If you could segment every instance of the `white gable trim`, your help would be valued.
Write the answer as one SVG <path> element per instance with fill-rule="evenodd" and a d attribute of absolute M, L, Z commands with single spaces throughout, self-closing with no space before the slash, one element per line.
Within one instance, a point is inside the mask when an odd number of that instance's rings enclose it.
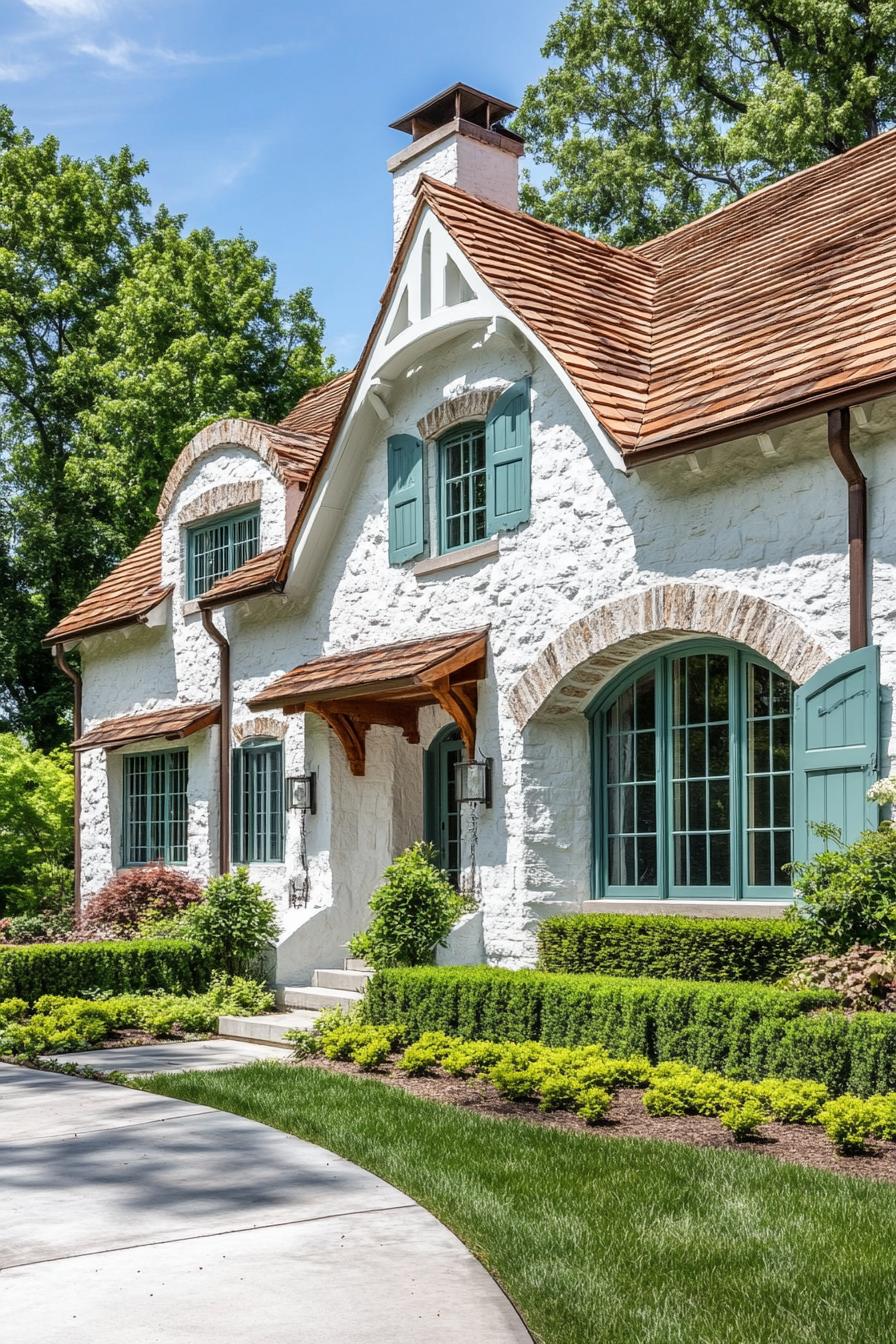
<path fill-rule="evenodd" d="M 483 346 L 496 334 L 514 341 L 529 367 L 519 372 L 532 372 L 533 354 L 537 353 L 562 383 L 615 470 L 627 472 L 621 453 L 551 350 L 488 286 L 428 206 L 421 214 L 373 347 L 369 353 L 313 497 L 291 558 L 290 577 L 301 571 L 303 594 L 296 594 L 300 602 L 313 590 L 315 574 L 338 528 L 352 493 L 340 483 L 343 459 L 356 431 L 366 424 L 381 431 L 391 423 L 390 395 L 396 383 L 412 374 L 431 351 L 467 332 L 480 332 Z M 451 276 L 450 261 L 472 297 L 453 302 L 445 276 Z M 426 316 L 426 284 L 422 267 L 429 260 L 429 301 L 432 311 Z"/>

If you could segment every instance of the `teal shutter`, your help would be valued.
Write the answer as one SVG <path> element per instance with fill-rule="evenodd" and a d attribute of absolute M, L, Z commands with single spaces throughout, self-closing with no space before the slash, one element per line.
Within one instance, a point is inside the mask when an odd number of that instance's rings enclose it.
<path fill-rule="evenodd" d="M 485 430 L 486 478 L 486 533 L 490 536 L 498 531 L 512 529 L 529 519 L 531 486 L 530 379 L 526 377 L 508 388 L 496 402 L 487 419 Z"/>
<path fill-rule="evenodd" d="M 245 757 L 243 752 L 235 749 L 232 753 L 231 798 L 231 859 L 234 864 L 246 864 L 247 858 L 244 820 L 245 808 Z M 226 824 L 223 816 L 220 824 Z"/>
<path fill-rule="evenodd" d="M 854 651 L 826 666 L 795 692 L 793 769 L 794 791 L 794 860 L 805 861 L 824 847 L 824 842 L 810 832 L 811 823 L 829 822 L 839 827 L 844 843 L 854 840 L 863 829 L 876 826 L 879 817 L 876 805 L 867 802 L 865 793 L 876 777 L 879 734 L 879 650 L 874 646 Z"/>
<path fill-rule="evenodd" d="M 398 564 L 420 555 L 424 548 L 424 498 L 423 443 L 418 439 L 406 433 L 389 436 L 387 443 L 389 515 L 389 563 Z"/>

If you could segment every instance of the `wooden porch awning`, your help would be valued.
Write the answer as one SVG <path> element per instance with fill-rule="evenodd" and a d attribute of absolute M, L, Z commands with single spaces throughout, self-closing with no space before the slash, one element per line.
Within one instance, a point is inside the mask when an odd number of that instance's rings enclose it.
<path fill-rule="evenodd" d="M 180 706 L 104 721 L 81 736 L 72 746 L 75 751 L 101 747 L 109 750 L 136 742 L 162 737 L 173 741 L 184 738 L 220 722 L 220 705 L 217 701 L 208 703 Z"/>
<path fill-rule="evenodd" d="M 418 711 L 423 705 L 440 704 L 457 723 L 469 757 L 473 756 L 475 748 L 477 696 L 476 683 L 485 677 L 487 630 L 474 630 L 375 647 L 315 659 L 286 673 L 248 703 L 253 713 L 279 708 L 286 713 L 313 712 L 328 723 L 342 743 L 353 775 L 364 775 L 366 731 L 372 723 L 399 727 L 409 742 L 419 742 Z"/>

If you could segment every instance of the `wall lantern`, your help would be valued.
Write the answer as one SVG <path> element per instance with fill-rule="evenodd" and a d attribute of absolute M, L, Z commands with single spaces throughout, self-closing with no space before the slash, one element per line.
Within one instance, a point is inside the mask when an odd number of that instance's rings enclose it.
<path fill-rule="evenodd" d="M 482 803 L 489 809 L 492 804 L 492 759 L 480 760 L 482 761 L 460 761 L 455 766 L 455 783 L 456 799 L 458 803 Z"/>
<path fill-rule="evenodd" d="M 288 810 L 297 810 L 301 812 L 315 814 L 316 810 L 316 772 L 286 777 L 286 802 Z"/>

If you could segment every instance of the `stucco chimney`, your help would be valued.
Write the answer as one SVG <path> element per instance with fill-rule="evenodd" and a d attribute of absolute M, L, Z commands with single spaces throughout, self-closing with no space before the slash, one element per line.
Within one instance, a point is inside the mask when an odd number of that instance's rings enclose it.
<path fill-rule="evenodd" d="M 458 187 L 472 194 L 512 209 L 518 209 L 518 160 L 523 152 L 523 140 L 500 123 L 516 110 L 515 106 L 459 82 L 391 124 L 391 128 L 412 135 L 412 142 L 393 156 L 387 165 L 393 179 L 393 217 L 394 245 L 396 249 L 414 204 L 414 188 L 422 173 Z"/>

